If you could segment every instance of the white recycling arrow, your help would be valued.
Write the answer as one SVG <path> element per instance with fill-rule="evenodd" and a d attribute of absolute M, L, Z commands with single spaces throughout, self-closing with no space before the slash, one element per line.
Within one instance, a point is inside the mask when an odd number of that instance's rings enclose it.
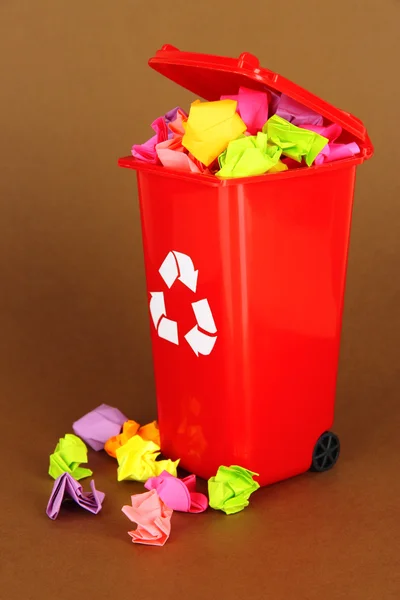
<path fill-rule="evenodd" d="M 178 326 L 176 322 L 169 319 L 163 316 L 160 321 L 157 330 L 160 337 L 174 344 L 179 345 L 178 331 Z"/>
<path fill-rule="evenodd" d="M 175 256 L 178 264 L 179 272 L 179 280 L 191 290 L 196 293 L 198 275 L 198 270 L 195 270 L 194 265 L 190 257 L 185 254 L 179 252 L 173 251 Z"/>
<path fill-rule="evenodd" d="M 205 355 L 209 355 L 213 349 L 218 336 L 210 336 L 200 331 L 199 330 L 197 325 L 184 336 L 186 340 L 196 355 L 197 357 L 200 354 Z"/>
<path fill-rule="evenodd" d="M 203 299 L 191 304 L 198 324 L 186 334 L 185 338 L 188 343 L 197 356 L 200 354 L 205 355 L 209 355 L 213 349 L 218 336 L 211 336 L 199 330 L 199 326 L 204 331 L 212 334 L 217 332 L 217 330 L 209 304 L 207 299 Z"/>
<path fill-rule="evenodd" d="M 179 274 L 177 262 L 173 253 L 174 252 L 169 252 L 167 256 L 160 267 L 159 272 L 167 286 L 171 288 L 177 278 L 178 278 Z"/>
<path fill-rule="evenodd" d="M 196 320 L 196 325 L 185 335 L 185 339 L 196 355 L 209 355 L 212 351 L 217 339 L 217 329 L 210 306 L 206 298 L 192 303 L 192 307 Z M 159 272 L 168 288 L 171 288 L 177 279 L 195 293 L 197 289 L 198 272 L 195 268 L 191 258 L 186 254 L 176 251 L 170 251 L 160 267 Z M 168 318 L 165 305 L 164 292 L 150 292 L 150 302 L 149 306 L 152 320 L 159 336 L 172 343 L 179 345 L 178 323 Z"/>
<path fill-rule="evenodd" d="M 162 316 L 166 316 L 166 310 L 165 305 L 164 296 L 163 292 L 150 292 L 151 298 L 149 307 L 151 315 L 155 328 L 157 329 L 158 324 Z"/>
<path fill-rule="evenodd" d="M 210 307 L 207 298 L 199 301 L 192 303 L 192 307 L 195 314 L 198 326 L 205 331 L 211 333 L 216 333 L 217 330 Z"/>
<path fill-rule="evenodd" d="M 168 287 L 171 288 L 177 278 L 192 291 L 195 292 L 197 288 L 198 271 L 195 270 L 192 260 L 188 255 L 175 251 L 170 251 L 160 267 L 159 272 Z"/>

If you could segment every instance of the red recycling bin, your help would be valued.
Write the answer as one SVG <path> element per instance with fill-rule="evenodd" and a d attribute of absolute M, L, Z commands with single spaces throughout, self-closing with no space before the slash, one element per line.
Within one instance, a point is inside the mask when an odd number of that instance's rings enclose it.
<path fill-rule="evenodd" d="M 374 150 L 361 120 L 329 104 L 277 74 L 261 67 L 256 57 L 244 52 L 238 59 L 182 52 L 167 44 L 149 62 L 151 67 L 205 100 L 218 100 L 222 94 L 236 94 L 239 86 L 285 93 L 323 116 L 325 121 L 343 126 L 342 142 L 356 141 L 362 151 L 357 156 L 317 166 L 247 178 L 222 180 L 210 175 L 180 172 L 127 157 L 119 160 L 119 165 L 137 171 L 158 411 L 162 451 L 168 458 L 180 458 L 182 467 L 206 479 L 215 474 L 220 465 L 240 465 L 258 473 L 261 486 L 313 469 L 323 471 L 334 465 L 339 453 L 339 439 L 328 430 L 332 427 L 356 166 L 371 156 Z"/>

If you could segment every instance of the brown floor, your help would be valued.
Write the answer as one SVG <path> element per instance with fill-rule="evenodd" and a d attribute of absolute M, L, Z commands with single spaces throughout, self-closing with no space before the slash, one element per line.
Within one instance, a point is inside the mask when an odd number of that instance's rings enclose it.
<path fill-rule="evenodd" d="M 132 544 L 126 532 L 131 524 L 120 511 L 131 494 L 143 491 L 142 483 L 116 482 L 116 462 L 103 452 L 90 451 L 89 460 L 98 488 L 107 494 L 102 511 L 97 517 L 76 508 L 64 508 L 56 521 L 49 521 L 44 511 L 53 482 L 47 475 L 48 457 L 59 435 L 71 430 L 71 421 L 82 412 L 81 401 L 71 389 L 52 388 L 43 380 L 32 381 L 32 390 L 24 390 L 25 403 L 23 412 L 19 404 L 23 385 L 17 383 L 8 392 L 9 403 L 3 433 L 3 445 L 9 452 L 1 498 L 2 541 L 1 568 L 2 597 L 8 600 L 81 597 L 85 594 L 99 597 L 174 598 L 186 595 L 196 600 L 219 595 L 224 598 L 329 599 L 389 600 L 399 598 L 400 580 L 398 548 L 400 543 L 398 453 L 399 402 L 371 372 L 356 380 L 351 369 L 343 365 L 340 379 L 336 429 L 341 435 L 343 454 L 334 471 L 322 475 L 308 474 L 257 492 L 245 512 L 229 517 L 212 509 L 201 515 L 173 514 L 171 538 L 163 548 L 140 547 Z M 130 415 L 135 416 L 142 410 L 132 402 Z M 126 401 L 119 405 L 128 412 L 130 402 Z"/>
<path fill-rule="evenodd" d="M 205 0 L 201 3 L 165 2 L 72 2 L 65 0 L 1 0 L 0 5 L 0 277 L 0 400 L 3 482 L 0 498 L 0 600 L 68 600 L 80 598 L 161 599 L 392 600 L 400 599 L 399 439 L 400 245 L 398 72 L 400 3 L 396 0 L 324 3 L 319 0 L 294 0 L 284 3 L 250 0 L 227 12 L 227 3 Z M 166 41 L 186 49 L 238 56 L 244 49 L 257 54 L 262 62 L 364 120 L 376 147 L 375 158 L 359 168 L 350 257 L 335 424 L 342 443 L 342 456 L 335 470 L 322 476 L 308 474 L 255 493 L 248 510 L 231 518 L 213 511 L 203 515 L 174 515 L 171 539 L 163 549 L 133 546 L 126 532 L 131 524 L 120 511 L 130 495 L 143 489 L 140 484 L 117 483 L 115 463 L 104 454 L 89 453 L 96 483 L 107 495 L 102 512 L 97 516 L 67 508 L 54 523 L 44 513 L 53 481 L 47 476 L 48 458 L 59 437 L 71 429 L 72 421 L 103 401 L 115 405 L 142 423 L 156 416 L 139 220 L 133 174 L 116 168 L 116 157 L 129 153 L 132 142 L 146 139 L 152 119 L 179 103 L 187 106 L 192 97 L 147 68 L 147 58 Z"/>

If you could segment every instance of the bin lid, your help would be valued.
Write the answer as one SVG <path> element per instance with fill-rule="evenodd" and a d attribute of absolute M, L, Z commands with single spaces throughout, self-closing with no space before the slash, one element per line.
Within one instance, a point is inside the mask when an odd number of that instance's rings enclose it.
<path fill-rule="evenodd" d="M 268 89 L 285 94 L 321 115 L 330 121 L 338 124 L 355 138 L 362 143 L 362 153 L 364 158 L 370 158 L 373 153 L 373 147 L 363 123 L 356 117 L 330 104 L 291 81 L 268 69 L 261 67 L 258 58 L 247 52 L 242 53 L 238 58 L 232 58 L 181 51 L 172 45 L 166 44 L 149 61 L 150 67 L 191 92 L 208 101 L 219 100 L 221 95 L 235 95 L 241 86 L 263 91 Z"/>

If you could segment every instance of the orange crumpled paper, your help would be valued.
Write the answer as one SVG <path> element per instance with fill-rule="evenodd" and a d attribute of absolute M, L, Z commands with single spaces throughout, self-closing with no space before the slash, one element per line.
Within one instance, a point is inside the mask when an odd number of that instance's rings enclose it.
<path fill-rule="evenodd" d="M 137 433 L 146 441 L 151 441 L 160 446 L 160 435 L 157 420 L 140 427 Z"/>
<path fill-rule="evenodd" d="M 128 420 L 123 424 L 123 428 L 121 433 L 110 438 L 105 444 L 104 449 L 109 455 L 116 458 L 116 450 L 125 444 L 135 435 L 139 435 L 144 441 L 152 441 L 160 447 L 160 436 L 157 421 L 154 421 L 143 426 L 133 420 Z"/>

